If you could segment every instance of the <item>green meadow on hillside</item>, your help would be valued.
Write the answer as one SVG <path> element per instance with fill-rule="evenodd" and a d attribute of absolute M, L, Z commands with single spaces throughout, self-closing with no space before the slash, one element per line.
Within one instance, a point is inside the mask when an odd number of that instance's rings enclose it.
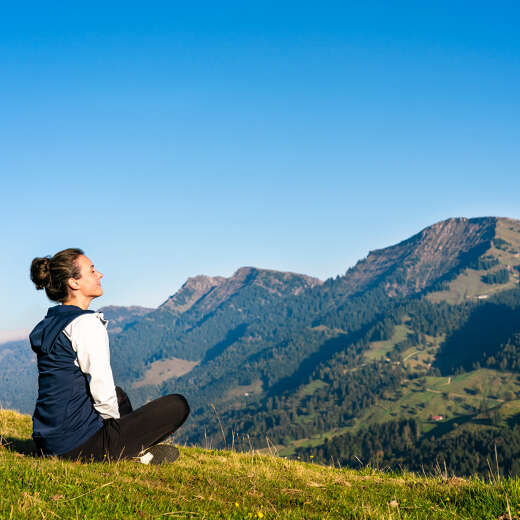
<path fill-rule="evenodd" d="M 482 368 L 453 376 L 433 376 L 429 370 L 440 345 L 445 339 L 445 335 L 433 336 L 423 334 L 421 344 L 413 345 L 399 352 L 395 349 L 410 333 L 408 326 L 409 318 L 405 315 L 402 323 L 395 326 L 392 336 L 386 340 L 371 342 L 364 354 L 366 361 L 385 360 L 396 365 L 402 365 L 408 376 L 403 378 L 399 392 L 384 395 L 373 405 L 364 410 L 348 424 L 343 427 L 326 430 L 315 435 L 294 440 L 287 446 L 276 445 L 278 455 L 293 457 L 297 448 L 316 447 L 324 443 L 326 438 L 330 439 L 346 433 L 356 433 L 371 425 L 380 425 L 388 422 L 410 418 L 419 422 L 421 434 L 425 434 L 436 429 L 437 436 L 466 427 L 488 423 L 499 426 L 520 413 L 520 378 L 517 373 L 486 368 Z M 303 388 L 302 393 L 309 395 L 318 390 L 325 384 L 319 380 L 314 380 Z M 438 421 L 433 420 L 433 416 L 442 416 L 442 420 Z"/>
<path fill-rule="evenodd" d="M 503 479 L 493 471 L 490 480 L 452 478 L 441 471 L 434 477 L 410 473 L 389 473 L 368 467 L 359 471 L 323 466 L 307 461 L 296 461 L 266 454 L 208 450 L 194 447 L 181 447 L 181 457 L 172 465 L 146 466 L 131 462 L 100 463 L 88 464 L 61 461 L 54 458 L 42 460 L 29 455 L 31 417 L 4 410 L 0 414 L 0 484 L 3 489 L 0 499 L 0 519 L 49 519 L 53 518 L 102 519 L 180 518 L 193 519 L 367 519 L 395 520 L 414 519 L 520 519 L 520 479 Z"/>

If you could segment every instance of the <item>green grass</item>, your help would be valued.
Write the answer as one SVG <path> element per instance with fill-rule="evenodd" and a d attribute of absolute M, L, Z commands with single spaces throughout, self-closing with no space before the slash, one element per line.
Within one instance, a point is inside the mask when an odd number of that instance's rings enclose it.
<path fill-rule="evenodd" d="M 496 234 L 498 238 L 500 238 L 508 242 L 514 250 L 520 251 L 520 226 L 518 222 L 512 219 L 508 219 L 503 221 L 499 221 L 497 224 Z M 520 263 L 519 256 L 513 253 L 513 258 L 517 258 L 516 264 Z"/>
<path fill-rule="evenodd" d="M 489 272 L 482 270 L 467 269 L 449 284 L 449 289 L 430 293 L 425 297 L 430 301 L 436 303 L 443 301 L 453 304 L 458 304 L 468 300 L 475 301 L 478 296 L 487 295 L 488 297 L 501 291 L 515 287 L 519 284 L 516 276 L 511 276 L 510 280 L 505 284 L 487 284 L 482 281 L 482 276 Z M 503 258 L 511 255 L 495 253 L 493 249 L 493 255 L 499 258 L 502 263 L 496 268 L 492 270 L 495 271 L 504 266 L 508 258 Z"/>
<path fill-rule="evenodd" d="M 313 394 L 317 389 L 323 388 L 329 386 L 325 382 L 319 379 L 314 380 L 308 384 L 304 385 L 300 388 L 300 396 L 304 396 Z"/>
<path fill-rule="evenodd" d="M 249 397 L 252 394 L 258 394 L 262 392 L 262 383 L 261 378 L 254 381 L 249 385 L 243 385 L 233 388 L 226 393 L 225 399 L 229 399 L 247 397 L 246 395 L 247 393 Z"/>
<path fill-rule="evenodd" d="M 520 518 L 520 479 L 505 479 L 488 482 L 477 479 L 450 478 L 442 473 L 429 477 L 406 473 L 387 473 L 370 467 L 359 471 L 330 467 L 251 452 L 214 451 L 197 448 L 181 447 L 181 457 L 173 465 L 145 466 L 131 462 L 81 464 L 51 458 L 43 460 L 16 452 L 12 443 L 29 444 L 30 417 L 7 411 L 0 411 L 0 432 L 3 442 L 0 452 L 0 519 L 126 519 L 157 518 L 234 519 L 262 518 L 269 519 L 409 519 L 508 519 L 508 506 L 513 518 Z"/>
<path fill-rule="evenodd" d="M 387 340 L 371 342 L 369 348 L 365 352 L 365 356 L 367 360 L 374 360 L 383 358 L 388 353 L 393 350 L 396 344 L 404 340 L 411 331 L 405 324 L 395 325 L 393 336 Z"/>

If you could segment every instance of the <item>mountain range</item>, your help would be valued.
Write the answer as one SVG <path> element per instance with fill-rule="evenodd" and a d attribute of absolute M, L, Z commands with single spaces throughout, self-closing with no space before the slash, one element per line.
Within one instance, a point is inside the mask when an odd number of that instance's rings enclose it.
<path fill-rule="evenodd" d="M 230 277 L 194 276 L 155 310 L 139 307 L 108 307 L 100 309 L 110 321 L 111 357 L 115 381 L 127 390 L 135 406 L 166 393 L 177 392 L 186 395 L 193 411 L 177 440 L 197 444 L 273 447 L 286 456 L 311 456 L 324 462 L 334 458 L 349 466 L 357 459 L 391 465 L 434 465 L 441 453 L 457 473 L 482 472 L 488 452 L 498 441 L 497 456 L 511 472 L 519 471 L 500 439 L 517 435 L 516 424 L 520 422 L 520 221 L 504 218 L 453 218 L 434 224 L 396 245 L 374 251 L 343 274 L 322 282 L 309 276 L 243 266 Z M 0 398 L 3 406 L 31 412 L 36 390 L 34 358 L 25 341 L 0 344 Z M 470 460 L 468 447 L 482 454 Z M 443 445 L 461 447 L 444 453 Z"/>

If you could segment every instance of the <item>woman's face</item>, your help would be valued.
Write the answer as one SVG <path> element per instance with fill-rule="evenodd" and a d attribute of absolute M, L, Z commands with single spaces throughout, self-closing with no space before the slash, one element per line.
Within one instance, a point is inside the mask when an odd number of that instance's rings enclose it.
<path fill-rule="evenodd" d="M 103 292 L 100 281 L 103 276 L 103 274 L 96 270 L 91 260 L 86 255 L 81 255 L 75 260 L 80 270 L 80 278 L 73 281 L 77 283 L 77 288 L 82 295 L 88 298 L 93 298 L 101 296 Z"/>

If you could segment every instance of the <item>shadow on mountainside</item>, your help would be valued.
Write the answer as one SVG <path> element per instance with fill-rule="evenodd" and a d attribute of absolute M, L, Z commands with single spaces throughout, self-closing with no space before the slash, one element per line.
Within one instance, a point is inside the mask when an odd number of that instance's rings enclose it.
<path fill-rule="evenodd" d="M 491 426 L 492 424 L 492 419 L 485 417 L 479 417 L 480 412 L 475 412 L 477 413 L 457 416 L 439 423 L 429 431 L 423 434 L 422 438 L 424 439 L 433 440 L 438 439 L 456 430 L 462 425 L 469 424 Z M 490 411 L 499 410 L 499 406 L 490 409 Z"/>
<path fill-rule="evenodd" d="M 342 350 L 346 350 L 360 340 L 365 337 L 370 328 L 374 326 L 374 321 L 349 334 L 340 334 L 335 337 L 327 339 L 320 347 L 319 349 L 311 354 L 301 362 L 295 372 L 289 376 L 283 378 L 274 384 L 268 391 L 267 396 L 276 396 L 285 391 L 305 383 L 312 374 L 318 365 L 328 360 Z"/>
<path fill-rule="evenodd" d="M 202 363 L 208 362 L 214 359 L 224 352 L 227 348 L 240 339 L 245 333 L 249 324 L 243 322 L 242 324 L 231 330 L 226 335 L 225 339 L 208 349 L 203 359 Z"/>
<path fill-rule="evenodd" d="M 443 376 L 455 373 L 457 369 L 461 368 L 467 371 L 474 369 L 474 363 L 484 363 L 488 356 L 495 355 L 512 334 L 520 330 L 520 308 L 512 308 L 507 305 L 491 303 L 480 304 L 471 314 L 467 322 L 460 328 L 452 333 L 441 346 L 433 366 L 439 368 Z"/>

